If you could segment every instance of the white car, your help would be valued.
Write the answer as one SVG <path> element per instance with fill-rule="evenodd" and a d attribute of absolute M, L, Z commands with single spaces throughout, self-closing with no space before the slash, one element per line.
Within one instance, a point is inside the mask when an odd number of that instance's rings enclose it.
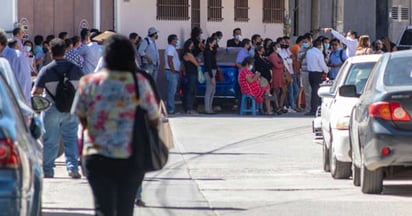
<path fill-rule="evenodd" d="M 372 69 L 381 56 L 382 55 L 363 55 L 349 58 L 346 61 L 342 66 L 336 78 L 331 86 L 322 86 L 318 91 L 318 95 L 322 98 L 321 113 L 321 122 L 323 141 L 323 168 L 326 172 L 330 171 L 333 178 L 338 179 L 345 179 L 351 177 L 351 158 L 349 138 L 349 122 L 352 109 L 355 104 L 358 100 L 358 97 L 342 97 L 339 92 L 339 87 L 343 85 L 355 85 L 357 94 L 359 97 Z"/>

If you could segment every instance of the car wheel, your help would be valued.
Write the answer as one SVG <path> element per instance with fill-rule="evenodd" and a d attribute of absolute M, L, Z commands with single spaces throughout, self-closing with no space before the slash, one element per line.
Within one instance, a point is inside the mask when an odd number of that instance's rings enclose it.
<path fill-rule="evenodd" d="M 361 176 L 361 189 L 363 193 L 372 194 L 379 194 L 382 192 L 383 188 L 383 172 L 381 168 L 378 169 L 373 171 L 368 170 L 363 163 L 362 159 L 362 164 L 360 172 Z"/>
<path fill-rule="evenodd" d="M 333 149 L 330 149 L 330 168 L 331 176 L 335 179 L 348 179 L 351 175 L 351 163 L 347 162 L 344 162 L 337 160 L 335 155 Z"/>
<path fill-rule="evenodd" d="M 323 139 L 323 145 L 322 143 L 323 149 L 323 168 L 325 172 L 330 172 L 330 165 L 329 154 L 329 150 L 326 145 L 326 143 Z"/>
<path fill-rule="evenodd" d="M 354 153 L 352 150 L 352 175 L 353 185 L 356 186 L 360 186 L 361 182 L 360 181 L 360 168 L 356 166 L 354 162 L 353 163 L 354 159 Z"/>

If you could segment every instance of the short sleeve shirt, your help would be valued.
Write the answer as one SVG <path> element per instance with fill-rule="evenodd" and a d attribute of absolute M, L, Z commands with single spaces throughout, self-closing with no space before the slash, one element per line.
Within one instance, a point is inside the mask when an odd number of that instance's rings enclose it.
<path fill-rule="evenodd" d="M 137 76 L 140 100 L 137 100 L 133 78 L 130 72 L 109 71 L 104 68 L 102 71 L 84 76 L 80 81 L 78 90 L 72 108 L 72 112 L 76 115 L 87 119 L 87 127 L 85 131 L 83 153 L 85 155 L 99 154 L 110 158 L 125 159 L 131 156 L 132 152 L 131 144 L 133 127 L 136 108 L 138 104 L 147 112 L 149 119 L 155 119 L 159 117 L 158 106 L 155 96 L 149 83 L 142 75 L 138 74 Z"/>

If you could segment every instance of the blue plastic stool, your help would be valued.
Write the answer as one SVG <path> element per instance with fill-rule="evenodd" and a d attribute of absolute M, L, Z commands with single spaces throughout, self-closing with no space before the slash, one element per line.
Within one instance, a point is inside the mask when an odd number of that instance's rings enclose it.
<path fill-rule="evenodd" d="M 250 113 L 254 116 L 257 114 L 258 108 L 262 107 L 261 106 L 261 104 L 257 105 L 255 100 L 253 96 L 245 94 L 242 94 L 241 104 L 240 109 L 240 115 L 245 115 L 246 113 Z M 250 101 L 251 105 L 251 107 L 248 107 Z"/>

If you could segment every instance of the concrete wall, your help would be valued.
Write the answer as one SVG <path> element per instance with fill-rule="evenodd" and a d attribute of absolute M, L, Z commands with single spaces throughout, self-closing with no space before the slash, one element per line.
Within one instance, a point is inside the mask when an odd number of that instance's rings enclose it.
<path fill-rule="evenodd" d="M 145 0 L 130 0 L 128 1 L 116 1 L 116 29 L 119 33 L 128 34 L 134 31 L 143 37 L 147 35 L 147 30 L 150 26 L 154 26 L 160 31 L 158 43 L 160 49 L 164 49 L 167 44 L 167 36 L 170 34 L 177 34 L 179 38 L 183 41 L 190 37 L 191 25 L 191 20 L 178 21 L 156 20 L 156 0 L 149 1 Z M 283 35 L 283 24 L 268 24 L 262 23 L 262 12 L 263 0 L 257 0 L 249 1 L 249 16 L 250 20 L 247 22 L 234 22 L 234 1 L 230 1 L 226 0 L 222 1 L 223 10 L 222 8 L 223 20 L 218 22 L 211 22 L 207 21 L 207 1 L 201 0 L 201 27 L 205 36 L 209 36 L 216 31 L 222 31 L 224 36 L 223 41 L 232 38 L 232 30 L 237 27 L 241 27 L 243 37 L 250 37 L 256 33 L 260 34 L 264 37 L 276 38 Z"/>

